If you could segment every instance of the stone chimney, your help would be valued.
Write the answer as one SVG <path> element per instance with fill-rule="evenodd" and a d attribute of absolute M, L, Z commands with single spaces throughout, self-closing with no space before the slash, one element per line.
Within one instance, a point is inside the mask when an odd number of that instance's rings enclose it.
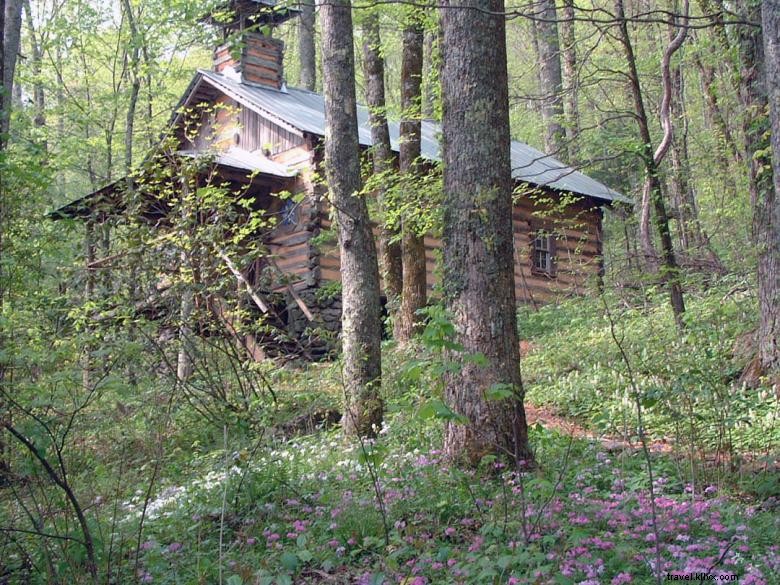
<path fill-rule="evenodd" d="M 298 15 L 300 10 L 277 6 L 277 0 L 230 0 L 225 8 L 230 16 L 218 18 L 210 16 L 203 20 L 221 28 L 226 42 L 214 50 L 213 70 L 246 83 L 254 84 L 281 90 L 283 83 L 283 67 L 284 45 L 282 41 L 270 37 L 270 32 L 279 24 Z"/>

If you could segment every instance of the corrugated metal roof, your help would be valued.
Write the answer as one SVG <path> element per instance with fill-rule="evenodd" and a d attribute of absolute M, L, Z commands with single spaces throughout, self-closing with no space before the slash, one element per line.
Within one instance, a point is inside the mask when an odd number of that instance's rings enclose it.
<path fill-rule="evenodd" d="M 284 178 L 292 177 L 296 175 L 296 171 L 288 169 L 285 165 L 275 162 L 257 153 L 253 153 L 239 148 L 232 148 L 225 152 L 205 153 L 201 151 L 185 150 L 177 151 L 177 154 L 189 157 L 212 157 L 215 164 L 252 172 L 257 172 L 268 175 Z"/>
<path fill-rule="evenodd" d="M 239 82 L 212 71 L 200 70 L 198 75 L 237 101 L 282 124 L 292 126 L 303 132 L 323 136 L 325 131 L 324 98 L 319 94 L 295 88 L 279 90 Z M 609 201 L 632 202 L 628 198 L 597 181 L 530 146 L 513 140 L 511 146 L 511 160 L 513 176 L 516 180 Z M 440 159 L 439 141 L 440 125 L 430 121 L 422 121 L 422 156 L 434 161 Z M 372 146 L 368 109 L 358 105 L 359 143 L 364 146 Z M 400 129 L 398 122 L 390 122 L 389 126 L 392 148 L 398 150 Z"/>

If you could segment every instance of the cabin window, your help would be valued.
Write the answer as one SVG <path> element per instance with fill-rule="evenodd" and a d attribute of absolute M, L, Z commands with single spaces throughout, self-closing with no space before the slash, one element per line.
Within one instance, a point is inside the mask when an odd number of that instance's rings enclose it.
<path fill-rule="evenodd" d="M 281 212 L 281 225 L 286 226 L 295 226 L 298 222 L 297 213 L 298 205 L 291 199 L 287 199 L 284 203 Z"/>
<path fill-rule="evenodd" d="M 541 273 L 550 276 L 555 276 L 555 242 L 554 238 L 551 234 L 539 231 L 534 235 L 532 255 L 532 264 L 533 272 Z"/>

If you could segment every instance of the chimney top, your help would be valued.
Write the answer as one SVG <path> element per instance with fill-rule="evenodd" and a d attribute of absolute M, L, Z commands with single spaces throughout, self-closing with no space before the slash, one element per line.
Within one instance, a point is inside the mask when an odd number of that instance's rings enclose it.
<path fill-rule="evenodd" d="M 265 86 L 280 90 L 283 84 L 283 61 L 284 45 L 282 41 L 270 37 L 270 29 L 299 14 L 299 10 L 278 5 L 277 0 L 229 0 L 221 9 L 202 20 L 220 27 L 223 31 L 224 43 L 214 50 L 214 70 L 242 82 Z"/>

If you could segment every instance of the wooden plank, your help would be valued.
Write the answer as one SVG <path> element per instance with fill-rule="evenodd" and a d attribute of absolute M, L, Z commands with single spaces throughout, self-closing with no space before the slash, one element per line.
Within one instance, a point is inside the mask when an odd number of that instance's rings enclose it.
<path fill-rule="evenodd" d="M 305 254 L 308 258 L 310 246 L 307 240 L 303 242 L 291 245 L 284 245 L 282 246 L 274 243 L 268 246 L 274 254 L 282 258 L 287 258 L 296 257 Z"/>

